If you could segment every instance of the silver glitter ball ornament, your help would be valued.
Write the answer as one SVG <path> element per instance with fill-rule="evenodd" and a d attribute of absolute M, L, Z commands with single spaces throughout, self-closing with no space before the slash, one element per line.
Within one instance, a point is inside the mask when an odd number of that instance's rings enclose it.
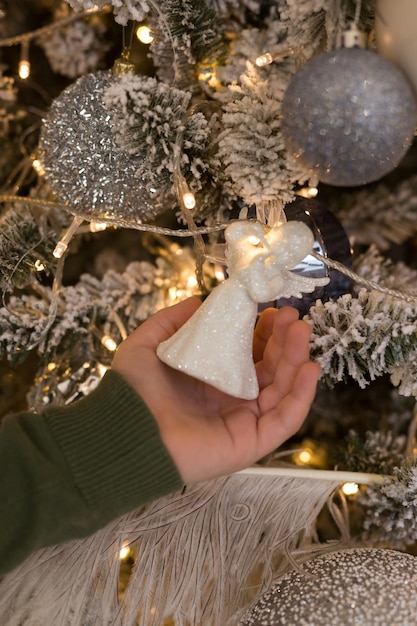
<path fill-rule="evenodd" d="M 359 548 L 328 553 L 301 564 L 301 570 L 291 572 L 281 577 L 277 585 L 265 594 L 250 612 L 240 621 L 240 626 L 394 626 L 411 626 L 416 624 L 417 606 L 417 557 L 392 550 Z"/>
<path fill-rule="evenodd" d="M 307 62 L 291 81 L 283 99 L 281 128 L 287 151 L 300 169 L 327 184 L 339 186 L 354 186 L 366 184 L 381 178 L 396 167 L 412 143 L 416 121 L 416 106 L 411 88 L 401 72 L 392 64 L 375 53 L 359 48 L 345 48 L 318 55 Z"/>
<path fill-rule="evenodd" d="M 89 221 L 101 221 L 129 227 L 155 217 L 165 209 L 158 197 L 158 182 L 154 175 L 143 167 L 143 160 L 120 150 L 115 144 L 110 113 L 103 103 L 104 90 L 119 78 L 110 70 L 83 76 L 60 94 L 52 103 L 48 116 L 42 127 L 39 146 L 46 179 L 59 200 L 67 203 L 68 211 Z"/>

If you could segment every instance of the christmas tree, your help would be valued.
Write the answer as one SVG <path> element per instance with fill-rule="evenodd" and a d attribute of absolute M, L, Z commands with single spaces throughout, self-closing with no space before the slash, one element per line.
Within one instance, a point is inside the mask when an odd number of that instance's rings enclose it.
<path fill-rule="evenodd" d="M 301 619 L 285 607 L 287 621 L 258 621 L 243 616 L 276 579 L 297 569 L 295 561 L 345 548 L 377 550 L 377 561 L 391 547 L 399 567 L 415 567 L 416 524 L 417 270 L 415 260 L 417 213 L 414 139 L 417 84 L 412 26 L 417 10 L 401 0 L 394 16 L 389 0 L 160 0 L 37 0 L 0 1 L 0 279 L 3 298 L 0 310 L 0 413 L 68 404 L 92 391 L 110 365 L 118 344 L 154 312 L 194 294 L 206 296 L 225 278 L 225 228 L 236 219 L 258 220 L 267 229 L 292 220 L 304 221 L 314 235 L 314 250 L 293 270 L 301 277 L 327 278 L 311 293 L 270 302 L 277 307 L 290 302 L 312 326 L 311 356 L 323 369 L 315 402 L 301 431 L 280 450 L 261 462 L 253 473 L 214 481 L 162 500 L 117 522 L 87 540 L 43 551 L 1 582 L 0 614 L 4 624 L 162 624 L 220 626 L 254 623 L 281 624 Z M 385 605 L 379 606 L 380 624 L 409 623 L 400 611 L 387 617 Z M 379 572 L 378 584 L 394 585 Z"/>

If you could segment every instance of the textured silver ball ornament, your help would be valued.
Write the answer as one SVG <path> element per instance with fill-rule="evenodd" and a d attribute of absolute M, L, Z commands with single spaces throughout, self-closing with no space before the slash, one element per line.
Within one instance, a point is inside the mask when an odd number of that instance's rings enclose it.
<path fill-rule="evenodd" d="M 359 548 L 334 552 L 316 557 L 300 566 L 302 571 L 293 571 L 281 577 L 277 584 L 263 596 L 251 611 L 240 621 L 240 626 L 394 626 L 410 626 L 416 623 L 417 607 L 417 557 L 412 555 L 392 550 Z"/>
<path fill-rule="evenodd" d="M 102 221 L 128 227 L 154 218 L 165 210 L 158 196 L 158 179 L 143 166 L 143 159 L 130 155 L 116 146 L 111 126 L 111 116 L 109 110 L 104 106 L 103 97 L 106 88 L 119 78 L 111 71 L 101 71 L 82 77 L 65 90 L 53 101 L 47 118 L 42 127 L 39 146 L 46 179 L 59 201 L 64 201 L 68 206 L 68 211 L 89 221 Z"/>
<path fill-rule="evenodd" d="M 401 72 L 392 64 L 375 53 L 359 48 L 343 48 L 318 55 L 307 62 L 291 81 L 283 99 L 281 128 L 287 151 L 300 169 L 327 184 L 339 186 L 355 186 L 369 183 L 380 178 L 395 168 L 412 143 L 416 121 L 416 106 L 411 88 Z"/>

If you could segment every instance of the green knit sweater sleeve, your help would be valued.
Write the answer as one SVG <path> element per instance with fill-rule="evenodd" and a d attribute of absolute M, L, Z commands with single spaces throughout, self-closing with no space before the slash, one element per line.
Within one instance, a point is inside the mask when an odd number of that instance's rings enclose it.
<path fill-rule="evenodd" d="M 0 576 L 10 570 L 34 551 L 42 547 L 89 535 L 119 516 L 147 502 L 179 489 L 182 484 L 180 476 L 160 437 L 157 425 L 146 406 L 120 374 L 110 369 L 96 389 L 88 396 L 69 406 L 46 409 L 42 414 L 24 413 L 8 416 L 3 419 L 0 430 Z"/>

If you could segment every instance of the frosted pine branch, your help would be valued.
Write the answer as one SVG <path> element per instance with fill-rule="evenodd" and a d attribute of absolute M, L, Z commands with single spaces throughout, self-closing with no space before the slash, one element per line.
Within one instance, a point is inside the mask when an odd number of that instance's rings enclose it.
<path fill-rule="evenodd" d="M 219 156 L 224 164 L 224 171 L 231 182 L 227 183 L 236 195 L 241 197 L 249 204 L 279 200 L 283 205 L 294 198 L 294 186 L 297 181 L 305 180 L 305 175 L 298 171 L 294 171 L 288 162 L 280 129 L 280 101 L 271 95 L 268 80 L 262 79 L 253 66 L 248 68 L 248 73 L 241 78 L 241 85 L 233 88 L 235 99 L 224 106 L 223 118 L 224 130 L 219 139 Z"/>
<path fill-rule="evenodd" d="M 136 21 L 140 21 L 144 20 L 149 11 L 149 4 L 144 0 L 66 0 L 70 6 L 76 10 L 84 10 L 93 9 L 94 7 L 101 8 L 109 4 L 113 6 L 115 19 L 119 23 L 125 25 L 131 20 Z"/>
<path fill-rule="evenodd" d="M 409 267 L 404 262 L 400 261 L 395 263 L 390 259 L 382 256 L 376 246 L 373 243 L 364 253 L 354 260 L 354 268 L 355 272 L 367 279 L 376 282 L 382 286 L 395 289 L 400 284 L 402 292 L 417 295 L 417 270 Z"/>
<path fill-rule="evenodd" d="M 364 508 L 364 520 L 363 525 L 365 538 L 387 543 L 397 549 L 402 549 L 413 544 L 417 541 L 417 528 L 415 522 L 417 515 L 417 467 L 414 461 L 405 461 L 401 466 L 394 468 L 392 477 L 386 478 L 383 484 L 368 487 L 360 496 L 359 501 Z"/>
<path fill-rule="evenodd" d="M 106 30 L 103 24 L 99 21 L 89 22 L 80 20 L 60 29 L 53 30 L 49 36 L 39 40 L 39 44 L 44 50 L 53 71 L 70 78 L 75 78 L 98 69 L 102 63 L 106 52 L 110 46 L 102 39 Z"/>
<path fill-rule="evenodd" d="M 319 300 L 310 310 L 309 315 L 313 328 L 311 344 L 311 356 L 322 366 L 324 379 L 330 386 L 351 376 L 363 388 L 371 381 L 384 374 L 389 373 L 394 384 L 398 386 L 401 394 L 417 396 L 417 307 L 381 293 L 362 289 L 356 298 L 349 294 L 344 295 L 335 302 L 331 301 L 324 304 Z"/>
<path fill-rule="evenodd" d="M 0 266 L 0 291 L 12 291 L 16 288 L 22 288 L 36 280 L 39 264 L 47 268 L 56 242 L 56 234 L 48 227 L 45 219 L 37 221 L 30 208 L 23 203 L 10 208 L 0 220 L 0 256 L 2 260 Z"/>
<path fill-rule="evenodd" d="M 175 262 L 158 257 L 154 264 L 145 261 L 130 263 L 122 274 L 109 270 L 101 281 L 88 274 L 83 275 L 76 285 L 63 286 L 59 293 L 55 321 L 45 337 L 44 335 L 52 294 L 49 288 L 37 291 L 36 295 L 12 296 L 7 307 L 0 308 L 0 358 L 6 357 L 12 362 L 24 357 L 32 345 L 39 341 L 38 352 L 51 359 L 91 334 L 92 325 L 103 333 L 113 335 L 116 342 L 120 341 L 120 333 L 112 317 L 114 311 L 121 318 L 127 333 L 131 332 L 142 322 L 158 310 L 173 303 L 169 290 L 174 287 L 186 293 L 190 292 L 186 280 L 194 268 L 192 256 L 185 251 Z M 100 350 L 98 342 L 94 349 Z"/>
<path fill-rule="evenodd" d="M 226 55 L 226 47 L 221 29 L 221 24 L 217 18 L 215 11 L 208 7 L 204 0 L 159 0 L 149 2 L 152 8 L 151 15 L 151 26 L 155 39 L 150 48 L 157 74 L 160 79 L 177 87 L 199 91 L 198 80 L 198 73 L 212 72 L 217 65 L 222 63 Z"/>
<path fill-rule="evenodd" d="M 105 103 L 113 113 L 112 127 L 116 137 L 116 142 L 120 148 L 139 158 L 143 165 L 138 174 L 150 172 L 156 179 L 156 184 L 159 196 L 173 199 L 173 174 L 178 152 L 180 152 L 179 165 L 194 194 L 202 191 L 202 196 L 198 200 L 198 209 L 201 213 L 207 204 L 213 212 L 213 185 L 211 175 L 215 161 L 210 151 L 210 144 L 212 137 L 217 131 L 217 114 L 212 114 L 208 120 L 201 112 L 190 112 L 191 93 L 174 88 L 154 78 L 130 75 L 121 78 L 107 89 L 105 95 Z"/>
<path fill-rule="evenodd" d="M 362 189 L 347 193 L 338 194 L 337 200 L 329 203 L 329 208 L 335 212 L 349 234 L 359 244 L 375 244 L 382 250 L 386 249 L 393 243 L 400 244 L 417 232 L 417 176 L 413 175 L 394 186 L 381 183 L 373 189 Z"/>

